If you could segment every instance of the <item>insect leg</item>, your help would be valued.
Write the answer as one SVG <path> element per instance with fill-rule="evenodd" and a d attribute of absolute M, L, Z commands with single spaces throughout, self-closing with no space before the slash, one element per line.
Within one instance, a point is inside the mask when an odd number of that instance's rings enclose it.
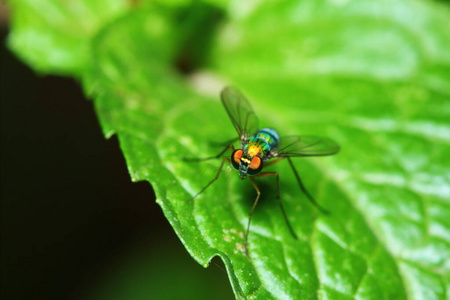
<path fill-rule="evenodd" d="M 212 146 L 221 147 L 226 146 L 232 144 L 240 139 L 238 138 L 240 137 L 236 137 L 236 138 L 231 139 L 224 142 L 221 142 L 211 141 L 208 143 Z"/>
<path fill-rule="evenodd" d="M 280 206 L 280 208 L 281 210 L 286 223 L 292 235 L 295 239 L 299 239 L 298 238 L 289 221 L 283 205 L 282 201 L 280 197 L 280 191 L 279 174 L 276 172 L 263 172 L 256 175 L 259 177 L 276 176 L 277 186 L 277 191 L 276 198 Z"/>
<path fill-rule="evenodd" d="M 279 157 L 269 162 L 264 164 L 264 168 L 265 168 L 278 162 L 284 159 L 286 157 Z"/>
<path fill-rule="evenodd" d="M 209 160 L 214 159 L 216 159 L 220 157 L 229 149 L 235 150 L 234 146 L 232 144 L 228 144 L 220 153 L 214 156 L 203 158 L 187 158 L 185 157 L 181 158 L 185 161 L 190 162 L 196 162 Z"/>
<path fill-rule="evenodd" d="M 287 157 L 287 159 L 293 171 L 301 190 L 307 197 L 310 201 L 318 210 L 327 215 L 331 214 L 330 213 L 330 212 L 321 206 L 309 193 L 306 189 L 302 182 L 298 173 L 289 157 Z"/>
<path fill-rule="evenodd" d="M 249 178 L 253 185 L 257 193 L 257 196 L 251 209 L 249 213 L 249 215 L 247 227 L 245 235 L 245 245 L 244 243 L 246 255 L 248 256 L 248 246 L 247 248 L 248 242 L 248 236 L 251 222 L 251 218 L 254 210 L 259 200 L 261 192 L 260 192 L 259 188 L 256 183 L 256 182 L 253 177 L 250 176 Z"/>
<path fill-rule="evenodd" d="M 204 187 L 195 195 L 187 200 L 186 200 L 187 202 L 191 201 L 201 194 L 203 192 L 213 183 L 217 180 L 222 170 L 223 166 L 225 162 L 226 161 L 230 162 L 230 159 L 225 157 L 226 158 L 223 158 L 222 162 L 214 178 Z M 224 150 L 223 152 L 225 152 Z"/>

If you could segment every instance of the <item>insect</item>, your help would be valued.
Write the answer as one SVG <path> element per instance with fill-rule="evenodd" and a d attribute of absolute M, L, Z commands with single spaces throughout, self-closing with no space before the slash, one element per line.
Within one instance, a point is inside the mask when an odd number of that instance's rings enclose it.
<path fill-rule="evenodd" d="M 190 161 L 201 161 L 220 158 L 227 151 L 231 149 L 232 153 L 230 158 L 224 157 L 214 178 L 194 196 L 187 201 L 192 200 L 201 194 L 218 179 L 225 162 L 229 162 L 238 171 L 241 179 L 249 178 L 255 189 L 257 194 L 249 214 L 245 236 L 245 251 L 248 256 L 248 237 L 252 216 L 261 194 L 260 190 L 254 178 L 271 176 L 275 177 L 277 186 L 276 197 L 286 223 L 293 237 L 298 238 L 289 221 L 280 196 L 279 174 L 275 172 L 261 172 L 264 168 L 286 159 L 291 167 L 300 188 L 313 205 L 324 214 L 328 214 L 328 211 L 321 207 L 306 189 L 295 167 L 291 161 L 291 157 L 314 156 L 325 156 L 334 154 L 339 151 L 339 145 L 330 139 L 313 136 L 290 136 L 280 137 L 275 129 L 267 128 L 258 129 L 258 120 L 249 102 L 243 94 L 233 87 L 225 87 L 221 93 L 221 100 L 233 125 L 238 133 L 238 137 L 227 142 L 225 148 L 215 156 L 204 158 L 184 159 Z M 241 148 L 234 149 L 233 142 L 241 140 Z"/>

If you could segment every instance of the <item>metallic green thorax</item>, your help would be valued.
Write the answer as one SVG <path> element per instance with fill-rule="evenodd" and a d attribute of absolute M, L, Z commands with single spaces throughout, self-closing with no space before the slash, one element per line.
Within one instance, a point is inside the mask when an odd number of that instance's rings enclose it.
<path fill-rule="evenodd" d="M 263 128 L 250 137 L 243 145 L 244 156 L 250 158 L 255 156 L 259 156 L 264 162 L 271 157 L 270 154 L 272 150 L 276 149 L 279 145 L 280 140 L 277 132 L 273 129 L 267 128 Z"/>

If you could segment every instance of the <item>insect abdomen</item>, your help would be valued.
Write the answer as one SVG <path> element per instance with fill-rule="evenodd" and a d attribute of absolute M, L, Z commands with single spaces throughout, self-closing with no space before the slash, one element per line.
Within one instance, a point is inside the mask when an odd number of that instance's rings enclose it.
<path fill-rule="evenodd" d="M 278 147 L 280 141 L 278 133 L 273 129 L 269 128 L 264 128 L 260 130 L 255 134 L 256 137 L 264 139 L 267 143 L 269 148 L 269 152 L 274 149 Z"/>

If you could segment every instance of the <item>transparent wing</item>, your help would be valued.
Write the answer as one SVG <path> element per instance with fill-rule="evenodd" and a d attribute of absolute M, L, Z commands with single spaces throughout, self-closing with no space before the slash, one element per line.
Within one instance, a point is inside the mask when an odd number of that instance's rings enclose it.
<path fill-rule="evenodd" d="M 221 93 L 221 99 L 224 106 L 233 124 L 241 139 L 245 139 L 256 132 L 258 128 L 258 120 L 250 104 L 244 95 L 241 94 L 238 90 L 233 87 L 225 87 Z"/>
<path fill-rule="evenodd" d="M 322 156 L 331 155 L 337 153 L 340 149 L 339 145 L 332 140 L 327 138 L 312 136 L 287 136 L 280 139 L 281 147 L 277 151 L 277 155 L 275 156 L 282 157 L 311 156 Z"/>

